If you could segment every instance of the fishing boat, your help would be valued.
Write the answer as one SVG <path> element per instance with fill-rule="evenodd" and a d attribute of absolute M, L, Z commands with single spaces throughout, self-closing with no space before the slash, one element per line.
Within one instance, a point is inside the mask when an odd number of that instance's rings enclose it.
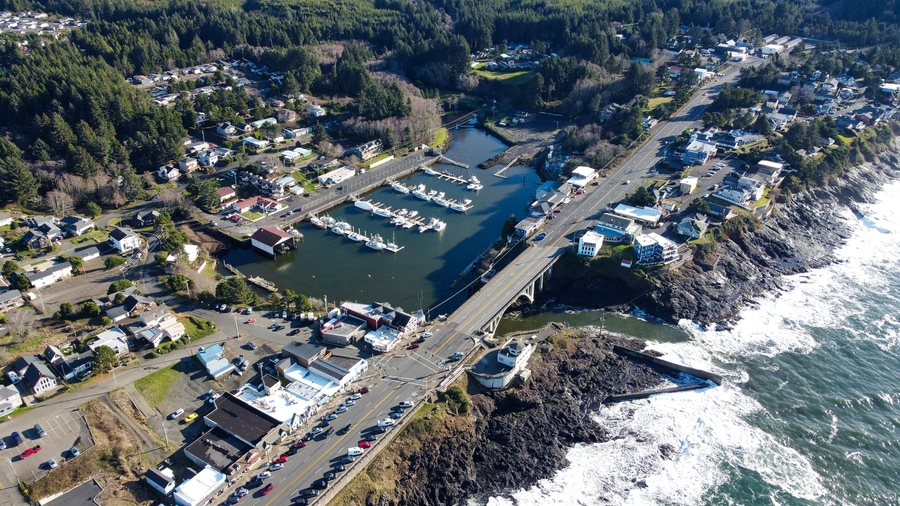
<path fill-rule="evenodd" d="M 373 207 L 372 202 L 368 201 L 359 200 L 354 203 L 355 207 L 356 207 L 365 211 L 372 211 Z"/>
<path fill-rule="evenodd" d="M 419 214 L 417 210 L 412 210 L 408 212 L 406 216 L 411 219 L 416 217 Z"/>
<path fill-rule="evenodd" d="M 457 202 L 450 205 L 450 209 L 455 211 L 464 213 L 465 212 L 472 207 L 471 204 L 471 199 L 464 199 L 464 202 Z"/>
<path fill-rule="evenodd" d="M 382 239 L 380 235 L 374 234 L 365 244 L 366 246 L 376 251 L 381 251 L 385 248 L 385 244 Z"/>
<path fill-rule="evenodd" d="M 352 241 L 357 242 L 361 242 L 366 240 L 366 238 L 363 234 L 356 232 L 352 231 L 345 236 Z"/>
<path fill-rule="evenodd" d="M 393 216 L 391 211 L 389 209 L 376 206 L 372 208 L 372 213 L 376 215 L 381 217 L 390 218 Z"/>
<path fill-rule="evenodd" d="M 483 184 L 473 182 L 468 184 L 466 187 L 469 190 L 474 191 L 478 191 L 484 188 Z"/>
<path fill-rule="evenodd" d="M 420 233 L 424 232 L 433 228 L 438 221 L 436 218 L 432 217 L 426 222 L 421 223 L 419 226 L 419 231 Z"/>
<path fill-rule="evenodd" d="M 402 226 L 403 229 L 409 229 L 415 226 L 416 224 L 415 222 L 411 220 L 407 220 Z"/>
<path fill-rule="evenodd" d="M 395 216 L 402 217 L 406 217 L 408 213 L 408 209 L 407 208 L 403 208 L 401 209 L 395 213 Z"/>
<path fill-rule="evenodd" d="M 350 224 L 342 221 L 335 223 L 330 229 L 331 232 L 342 236 L 347 234 L 353 230 Z"/>
<path fill-rule="evenodd" d="M 412 192 L 413 196 L 421 200 L 430 201 L 431 197 L 426 193 L 426 189 L 425 185 L 421 184 Z"/>
<path fill-rule="evenodd" d="M 445 194 L 444 192 L 440 192 L 439 194 L 433 197 L 432 198 L 432 202 L 442 207 L 449 207 L 450 203 L 446 200 L 445 199 Z"/>
<path fill-rule="evenodd" d="M 384 249 L 391 252 L 395 253 L 400 251 L 403 247 L 398 245 L 395 241 L 395 237 L 392 237 L 392 240 L 384 244 Z"/>
<path fill-rule="evenodd" d="M 430 167 L 429 167 L 424 170 L 425 174 L 432 176 L 438 175 L 439 174 Z"/>
<path fill-rule="evenodd" d="M 321 222 L 326 226 L 323 228 L 328 228 L 336 224 L 337 220 L 334 218 L 328 215 L 327 215 L 320 218 Z"/>
<path fill-rule="evenodd" d="M 489 282 L 496 274 L 497 273 L 496 269 L 491 269 L 485 273 L 481 278 L 481 282 L 485 284 Z"/>
<path fill-rule="evenodd" d="M 314 217 L 310 218 L 310 223 L 315 227 L 321 229 L 326 229 L 327 227 L 323 220 L 317 217 L 313 216 Z"/>
<path fill-rule="evenodd" d="M 407 194 L 411 193 L 409 187 L 398 182 L 395 182 L 391 184 L 391 188 L 395 191 L 402 194 Z"/>
<path fill-rule="evenodd" d="M 444 230 L 447 226 L 446 222 L 441 221 L 437 220 L 432 229 L 436 231 L 436 232 L 440 232 Z"/>

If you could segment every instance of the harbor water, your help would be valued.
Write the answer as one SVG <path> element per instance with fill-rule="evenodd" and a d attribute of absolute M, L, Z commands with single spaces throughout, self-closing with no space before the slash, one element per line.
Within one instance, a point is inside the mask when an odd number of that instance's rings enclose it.
<path fill-rule="evenodd" d="M 613 436 L 608 443 L 576 445 L 568 453 L 568 466 L 537 485 L 502 496 L 472 500 L 470 504 L 507 505 L 899 505 L 896 470 L 900 468 L 900 264 L 900 218 L 892 204 L 900 199 L 900 183 L 892 183 L 879 193 L 877 204 L 859 206 L 866 218 L 845 214 L 854 236 L 835 253 L 838 261 L 831 266 L 788 278 L 793 288 L 777 297 L 767 297 L 741 313 L 741 320 L 730 330 L 703 329 L 687 321 L 675 326 L 647 320 L 640 315 L 612 315 L 597 311 L 561 311 L 505 320 L 502 328 L 513 330 L 538 327 L 548 320 L 566 321 L 571 326 L 604 327 L 608 330 L 646 339 L 665 359 L 718 373 L 726 377 L 722 387 L 657 396 L 603 407 L 593 415 Z M 663 444 L 675 449 L 674 457 L 664 458 L 660 449 Z"/>
<path fill-rule="evenodd" d="M 390 224 L 390 219 L 376 216 L 349 203 L 336 207 L 328 213 L 333 218 L 345 221 L 356 231 L 369 236 L 376 234 L 403 247 L 400 252 L 375 251 L 358 242 L 314 227 L 307 221 L 296 225 L 304 237 L 297 250 L 273 260 L 250 249 L 234 249 L 223 259 L 248 276 L 259 276 L 272 281 L 280 288 L 288 288 L 308 296 L 336 301 L 385 302 L 408 311 L 430 310 L 432 316 L 451 312 L 465 300 L 467 282 L 478 281 L 476 276 L 461 278 L 460 274 L 500 236 L 503 224 L 512 214 L 521 220 L 541 181 L 532 167 L 512 167 L 506 171 L 503 178 L 493 176 L 494 171 L 478 169 L 475 165 L 504 151 L 506 147 L 495 138 L 469 125 L 452 130 L 453 145 L 446 154 L 450 159 L 470 165 L 470 169 L 444 164 L 433 165 L 437 172 L 445 171 L 461 177 L 477 176 L 485 188 L 477 192 L 467 190 L 465 185 L 444 181 L 420 171 L 400 181 L 407 185 L 425 184 L 427 189 L 445 193 L 447 198 L 457 200 L 472 199 L 472 208 L 464 214 L 393 191 L 388 185 L 360 197 L 388 206 L 393 210 L 416 210 L 425 221 L 433 217 L 448 223 L 442 232 L 428 231 L 419 234 L 418 228 L 403 229 Z"/>

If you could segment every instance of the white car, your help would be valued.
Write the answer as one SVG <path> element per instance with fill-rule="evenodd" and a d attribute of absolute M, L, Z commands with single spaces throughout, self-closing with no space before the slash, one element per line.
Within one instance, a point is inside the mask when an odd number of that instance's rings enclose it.
<path fill-rule="evenodd" d="M 400 403 L 400 406 L 404 408 L 410 408 L 414 406 L 414 402 L 411 400 L 407 400 Z"/>
<path fill-rule="evenodd" d="M 179 409 L 169 415 L 169 419 L 175 419 L 179 417 L 184 413 L 184 409 Z"/>
<path fill-rule="evenodd" d="M 394 419 L 386 418 L 384 419 L 378 420 L 377 425 L 380 427 L 387 427 L 395 425 Z"/>
<path fill-rule="evenodd" d="M 352 447 L 347 449 L 347 455 L 350 456 L 358 456 L 363 454 L 365 449 L 357 447 Z"/>
<path fill-rule="evenodd" d="M 267 471 L 264 471 L 256 476 L 256 480 L 261 481 L 267 479 L 271 477 L 271 473 Z"/>
<path fill-rule="evenodd" d="M 270 471 L 276 471 L 280 470 L 284 467 L 283 464 L 279 463 L 278 463 L 271 465 L 269 468 Z"/>
<path fill-rule="evenodd" d="M 354 401 L 358 400 L 363 396 L 359 393 L 354 393 L 354 394 L 350 396 L 350 400 Z"/>
<path fill-rule="evenodd" d="M 426 332 L 421 336 L 424 338 L 428 338 L 433 336 L 433 333 L 431 332 Z"/>

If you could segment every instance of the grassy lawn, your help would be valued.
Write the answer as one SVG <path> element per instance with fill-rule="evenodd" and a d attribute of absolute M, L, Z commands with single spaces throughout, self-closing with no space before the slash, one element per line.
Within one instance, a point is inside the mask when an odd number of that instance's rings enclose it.
<path fill-rule="evenodd" d="M 389 153 L 381 153 L 381 154 L 369 160 L 362 164 L 366 167 L 371 167 L 371 165 L 387 158 L 392 155 Z"/>
<path fill-rule="evenodd" d="M 849 146 L 853 141 L 854 137 L 852 136 L 847 136 L 839 134 L 838 137 L 841 142 L 846 146 Z"/>
<path fill-rule="evenodd" d="M 110 221 L 108 225 L 110 227 L 118 226 L 122 219 L 121 217 L 117 217 L 110 220 Z"/>
<path fill-rule="evenodd" d="M 78 237 L 71 240 L 71 243 L 76 245 L 81 244 L 87 243 L 92 245 L 97 244 L 101 242 L 105 242 L 109 239 L 109 235 L 106 231 L 98 230 L 94 229 Z"/>
<path fill-rule="evenodd" d="M 151 406 L 157 410 L 182 373 L 177 369 L 178 363 L 171 366 L 160 370 L 136 381 L 134 385 L 138 391 Z"/>
<path fill-rule="evenodd" d="M 439 147 L 444 146 L 447 140 L 449 133 L 446 128 L 440 128 L 436 131 L 434 139 L 431 145 L 434 147 Z"/>
<path fill-rule="evenodd" d="M 534 72 L 531 70 L 525 70 L 506 72 L 497 72 L 480 69 L 477 69 L 473 71 L 476 75 L 487 79 L 499 81 L 511 86 L 519 86 L 528 83 L 531 79 Z"/>
<path fill-rule="evenodd" d="M 177 318 L 185 327 L 186 334 L 190 336 L 193 341 L 213 334 L 216 330 L 213 323 L 194 316 Z"/>
<path fill-rule="evenodd" d="M 248 211 L 244 213 L 243 212 L 242 216 L 247 219 L 251 221 L 255 221 L 264 217 L 264 215 L 263 214 L 250 211 Z"/>
<path fill-rule="evenodd" d="M 662 97 L 656 97 L 649 99 L 646 111 L 652 110 L 662 104 L 664 104 L 672 101 L 675 98 L 673 97 L 660 96 Z"/>

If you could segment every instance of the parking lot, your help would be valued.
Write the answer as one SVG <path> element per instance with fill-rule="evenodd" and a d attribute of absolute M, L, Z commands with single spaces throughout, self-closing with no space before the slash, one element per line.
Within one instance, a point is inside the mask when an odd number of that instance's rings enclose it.
<path fill-rule="evenodd" d="M 94 443 L 81 412 L 76 410 L 63 413 L 39 422 L 47 435 L 39 437 L 34 427 L 20 432 L 23 443 L 17 445 L 9 433 L 3 433 L 3 441 L 8 447 L 0 453 L 0 459 L 7 461 L 8 466 L 0 462 L 0 479 L 4 488 L 19 481 L 31 482 L 35 481 L 49 471 L 48 460 L 52 458 L 60 465 L 74 458 L 69 450 L 74 446 L 81 452 L 88 450 Z M 30 456 L 20 457 L 24 452 L 40 445 L 40 450 Z"/>

